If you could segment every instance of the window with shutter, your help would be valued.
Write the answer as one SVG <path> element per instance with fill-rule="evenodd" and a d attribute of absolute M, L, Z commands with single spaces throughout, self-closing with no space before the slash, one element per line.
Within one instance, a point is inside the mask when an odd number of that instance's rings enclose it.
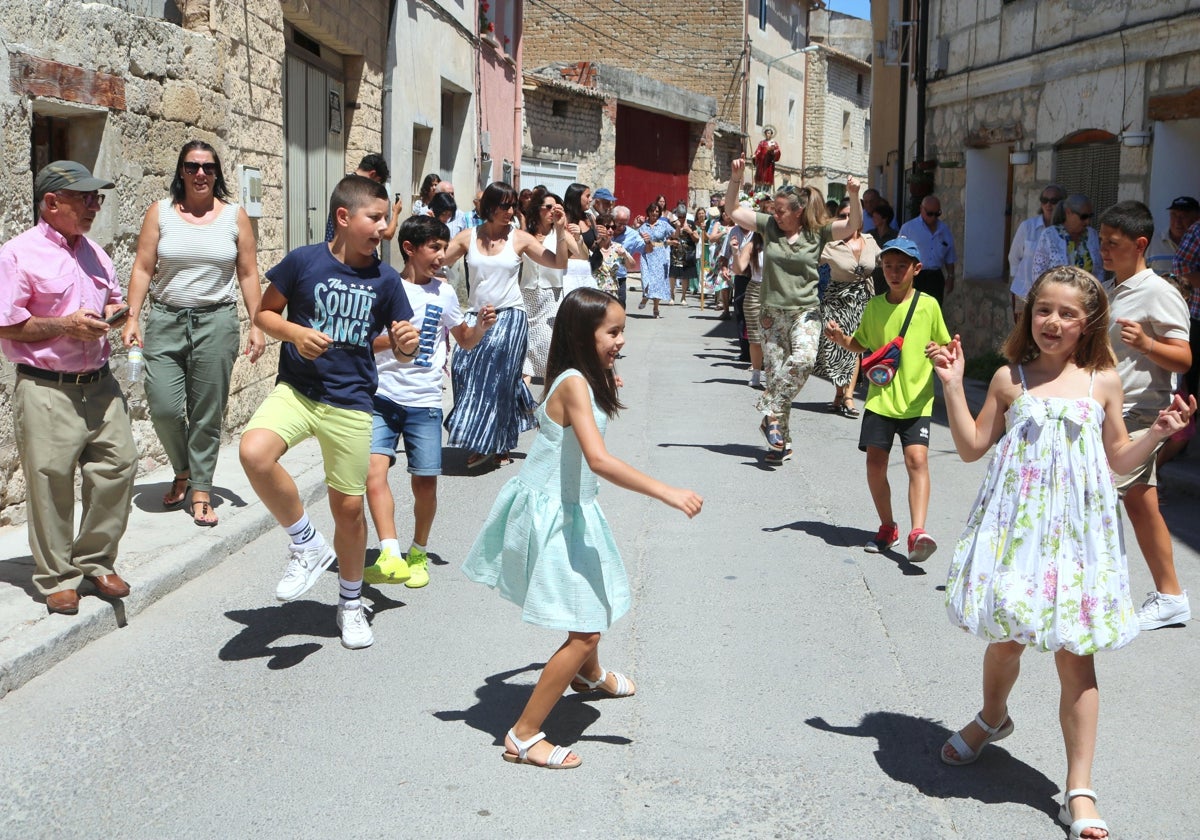
<path fill-rule="evenodd" d="M 1054 149 L 1052 180 L 1063 187 L 1068 194 L 1084 193 L 1091 200 L 1093 211 L 1097 216 L 1117 202 L 1120 153 L 1119 142 L 1115 136 L 1101 131 L 1085 131 L 1071 135 Z"/>

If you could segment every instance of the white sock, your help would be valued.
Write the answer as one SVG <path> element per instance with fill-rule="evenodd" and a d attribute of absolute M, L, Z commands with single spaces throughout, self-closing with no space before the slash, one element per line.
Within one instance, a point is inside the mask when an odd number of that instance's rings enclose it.
<path fill-rule="evenodd" d="M 399 555 L 401 550 L 398 539 L 385 539 L 380 541 L 380 545 L 381 553 L 390 550 L 394 555 Z"/>
<path fill-rule="evenodd" d="M 362 580 L 352 581 L 346 580 L 339 575 L 339 601 L 342 607 L 355 607 L 359 606 L 362 586 Z"/>
<path fill-rule="evenodd" d="M 416 549 L 421 552 L 427 552 L 426 546 L 418 544 L 414 541 L 411 545 L 411 549 Z"/>
<path fill-rule="evenodd" d="M 285 530 L 291 539 L 293 545 L 299 546 L 303 546 L 309 543 L 317 536 L 317 532 L 311 523 L 308 514 L 305 512 L 297 522 L 290 526 L 285 527 Z"/>

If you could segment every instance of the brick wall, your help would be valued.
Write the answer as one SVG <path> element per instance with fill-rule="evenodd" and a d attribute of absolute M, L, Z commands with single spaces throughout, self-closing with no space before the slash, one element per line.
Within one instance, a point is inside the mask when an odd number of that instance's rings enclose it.
<path fill-rule="evenodd" d="M 705 0 L 682 7 L 684 14 L 660 6 L 651 11 L 645 4 L 602 0 L 585 4 L 569 4 L 565 10 L 547 0 L 528 0 L 525 6 L 524 66 L 534 68 L 553 62 L 593 61 L 627 69 L 664 83 L 718 98 L 717 120 L 739 126 L 741 119 L 742 32 L 745 4 L 736 0 Z"/>

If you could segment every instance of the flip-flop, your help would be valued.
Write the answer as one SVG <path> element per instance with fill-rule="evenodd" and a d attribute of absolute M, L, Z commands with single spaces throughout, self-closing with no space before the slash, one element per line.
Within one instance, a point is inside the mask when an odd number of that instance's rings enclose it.
<path fill-rule="evenodd" d="M 217 525 L 220 520 L 216 518 L 210 501 L 194 500 L 191 504 L 191 508 L 194 522 L 197 526 L 204 527 L 212 527 Z M 200 507 L 200 514 L 195 513 L 198 506 Z M 206 518 L 210 515 L 214 517 L 211 519 Z"/>
<path fill-rule="evenodd" d="M 172 509 L 178 507 L 183 504 L 187 496 L 187 490 L 190 479 L 190 476 L 186 477 L 176 477 L 174 478 L 168 491 L 163 495 L 162 504 L 165 509 Z M 175 492 L 182 485 L 178 497 L 173 499 Z"/>

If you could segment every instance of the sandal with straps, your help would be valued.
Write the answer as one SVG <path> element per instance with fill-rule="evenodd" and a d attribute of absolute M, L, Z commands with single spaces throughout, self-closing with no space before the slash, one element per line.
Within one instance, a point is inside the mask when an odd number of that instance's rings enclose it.
<path fill-rule="evenodd" d="M 529 740 L 523 742 L 515 736 L 511 728 L 506 735 L 517 748 L 518 752 L 514 754 L 505 749 L 502 758 L 507 762 L 517 764 L 527 764 L 548 769 L 574 769 L 582 765 L 582 759 L 576 754 L 576 761 L 572 763 L 566 762 L 572 751 L 568 747 L 558 746 L 554 747 L 547 761 L 543 765 L 528 758 L 528 752 L 534 745 L 546 738 L 545 732 L 539 732 Z"/>
<path fill-rule="evenodd" d="M 993 727 L 984 722 L 981 712 L 974 717 L 974 723 L 984 732 L 986 737 L 974 751 L 965 741 L 960 733 L 956 732 L 945 742 L 940 753 L 941 760 L 948 765 L 959 766 L 970 764 L 977 760 L 985 747 L 990 743 L 1001 740 L 1011 735 L 1015 728 L 1012 720 L 1006 712 L 1003 722 L 999 726 Z M 951 748 L 957 753 L 958 759 L 948 757 L 946 750 L 947 746 Z"/>
<path fill-rule="evenodd" d="M 586 679 L 582 674 L 577 674 L 570 684 L 572 689 L 579 693 L 598 690 L 612 697 L 626 697 L 633 696 L 636 692 L 636 686 L 624 675 L 617 672 L 608 672 L 601 666 L 600 677 L 594 681 Z M 609 689 L 605 683 L 610 673 L 615 678 L 616 684 L 615 690 Z"/>
<path fill-rule="evenodd" d="M 768 447 L 773 450 L 779 452 L 785 448 L 785 442 L 781 430 L 780 424 L 778 420 L 772 421 L 765 415 L 760 426 L 760 430 L 766 440 Z"/>
<path fill-rule="evenodd" d="M 1091 840 L 1083 837 L 1082 832 L 1090 828 L 1106 832 L 1106 838 L 1109 834 L 1107 824 L 1104 820 L 1096 818 L 1082 818 L 1073 820 L 1069 805 L 1072 799 L 1078 797 L 1086 797 L 1097 803 L 1097 795 L 1093 790 L 1082 788 L 1066 790 L 1058 818 L 1060 822 L 1069 827 L 1069 835 L 1072 840 Z"/>
<path fill-rule="evenodd" d="M 187 491 L 190 479 L 190 476 L 175 476 L 168 491 L 163 495 L 162 502 L 164 509 L 173 509 L 182 505 L 187 496 Z"/>

